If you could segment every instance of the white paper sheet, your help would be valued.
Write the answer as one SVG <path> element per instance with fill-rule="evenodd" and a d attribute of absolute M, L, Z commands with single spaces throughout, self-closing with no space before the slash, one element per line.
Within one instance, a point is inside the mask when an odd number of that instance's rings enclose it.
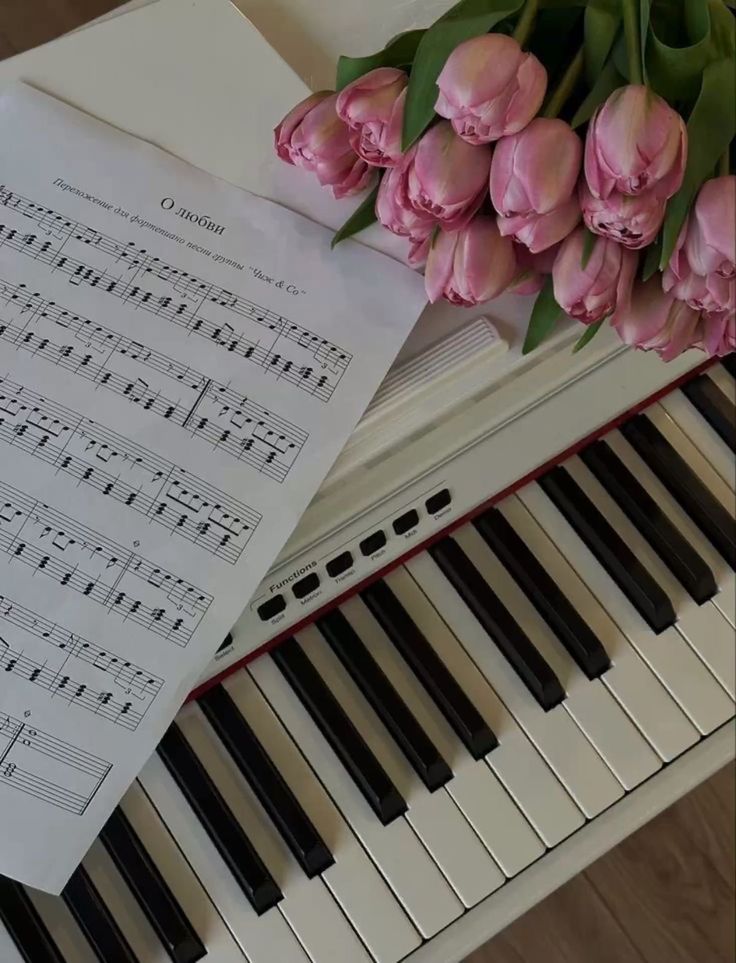
<path fill-rule="evenodd" d="M 59 892 L 156 743 L 286 540 L 377 388 L 424 304 L 421 279 L 392 260 L 349 242 L 331 252 L 329 232 L 296 215 L 223 182 L 24 85 L 0 98 L 0 745 L 0 872 L 47 891 Z"/>

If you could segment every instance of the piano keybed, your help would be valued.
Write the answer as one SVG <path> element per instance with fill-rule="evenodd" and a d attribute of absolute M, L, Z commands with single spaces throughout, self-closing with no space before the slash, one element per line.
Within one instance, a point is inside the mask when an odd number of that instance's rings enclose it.
<path fill-rule="evenodd" d="M 185 706 L 60 898 L 53 898 L 0 879 L 0 959 L 5 963 L 325 963 L 396 963 L 421 956 L 421 948 L 475 907 L 492 907 L 507 886 L 725 726 L 734 717 L 736 606 L 736 363 L 733 355 L 480 515 Z"/>

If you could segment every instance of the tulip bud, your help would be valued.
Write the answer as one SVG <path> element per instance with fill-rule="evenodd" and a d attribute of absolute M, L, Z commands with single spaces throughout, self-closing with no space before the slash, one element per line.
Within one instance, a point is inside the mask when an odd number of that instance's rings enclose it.
<path fill-rule="evenodd" d="M 537 113 L 544 98 L 547 82 L 546 70 L 535 56 L 524 52 L 516 40 L 498 32 L 472 38 L 460 44 L 449 56 L 438 78 L 439 95 L 435 107 L 437 113 L 451 121 L 454 129 L 462 138 L 472 144 L 483 144 L 522 130 Z"/>
<path fill-rule="evenodd" d="M 585 224 L 592 232 L 611 239 L 632 250 L 638 250 L 647 246 L 654 240 L 663 222 L 665 211 L 665 202 L 657 198 L 653 192 L 645 192 L 636 196 L 629 196 L 614 190 L 604 199 L 595 197 L 584 182 L 579 187 L 579 197 Z"/>
<path fill-rule="evenodd" d="M 661 202 L 675 194 L 682 184 L 687 157 L 687 134 L 683 119 L 663 99 L 644 86 L 629 85 L 614 91 L 594 115 L 589 126 L 585 148 L 585 175 L 591 192 L 595 198 L 607 198 L 614 191 L 629 195 L 638 195 L 644 192 L 651 193 Z"/>
<path fill-rule="evenodd" d="M 511 282 L 516 272 L 516 261 L 512 242 L 500 236 L 493 217 L 477 216 L 463 229 L 453 232 L 441 230 L 431 244 L 425 272 L 425 283 L 429 301 L 434 302 L 442 297 L 456 305 L 470 306 L 487 301 L 499 295 Z"/>
<path fill-rule="evenodd" d="M 659 278 L 655 275 L 646 282 L 634 285 L 632 296 L 614 315 L 611 322 L 624 343 L 646 350 L 656 350 L 665 361 L 673 360 L 688 348 L 703 345 L 706 332 L 700 314 L 685 303 L 662 291 Z"/>
<path fill-rule="evenodd" d="M 421 243 L 432 231 L 436 223 L 435 218 L 430 214 L 416 211 L 410 202 L 407 193 L 406 166 L 413 161 L 416 150 L 416 145 L 408 152 L 402 165 L 387 170 L 382 179 L 379 187 L 376 204 L 376 215 L 380 223 L 392 233 L 408 238 L 413 242 Z"/>
<path fill-rule="evenodd" d="M 336 105 L 337 114 L 348 126 L 350 143 L 355 152 L 370 165 L 382 167 L 394 166 L 401 157 L 401 137 L 406 89 L 408 78 L 405 72 L 395 68 L 376 68 L 347 86 L 338 95 Z"/>
<path fill-rule="evenodd" d="M 538 293 L 544 286 L 546 279 L 552 272 L 554 262 L 560 246 L 559 244 L 545 250 L 538 254 L 533 254 L 523 244 L 515 243 L 514 248 L 517 264 L 517 273 L 506 292 L 526 296 Z"/>
<path fill-rule="evenodd" d="M 316 174 L 321 185 L 331 187 L 335 198 L 345 197 L 363 190 L 373 177 L 373 172 L 366 162 L 357 156 L 350 145 L 348 128 L 338 117 L 335 110 L 337 94 L 323 91 L 312 95 L 293 108 L 274 130 L 275 148 L 279 157 L 286 162 Z"/>
<path fill-rule="evenodd" d="M 574 197 L 546 214 L 532 214 L 513 217 L 498 216 L 498 225 L 500 233 L 504 236 L 511 236 L 518 242 L 524 245 L 534 254 L 542 252 L 563 240 L 578 224 L 581 214 L 578 200 Z"/>
<path fill-rule="evenodd" d="M 606 318 L 618 309 L 623 309 L 629 300 L 637 265 L 637 256 L 612 240 L 597 238 L 587 263 L 583 266 L 582 261 L 586 233 L 581 227 L 568 237 L 562 244 L 552 271 L 555 300 L 568 315 L 585 324 L 590 324 Z"/>
<path fill-rule="evenodd" d="M 705 312 L 709 316 L 733 317 L 736 311 L 736 176 L 724 176 L 707 182 L 700 191 L 692 211 L 681 232 L 662 281 L 664 291 L 683 301 L 696 310 Z"/>
<path fill-rule="evenodd" d="M 486 194 L 492 153 L 489 146 L 471 146 L 456 135 L 449 123 L 442 121 L 427 131 L 401 165 L 406 198 L 417 213 L 432 216 L 445 230 L 453 231 L 465 226 L 478 210 Z"/>

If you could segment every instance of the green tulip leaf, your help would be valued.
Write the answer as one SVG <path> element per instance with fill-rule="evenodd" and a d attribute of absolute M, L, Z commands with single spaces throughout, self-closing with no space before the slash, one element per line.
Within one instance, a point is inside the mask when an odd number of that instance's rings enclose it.
<path fill-rule="evenodd" d="M 436 81 L 450 53 L 462 42 L 487 32 L 504 19 L 517 12 L 525 0 L 461 0 L 424 33 L 419 43 L 412 66 L 405 107 L 402 144 L 404 150 L 411 146 L 432 121 L 437 94 Z"/>
<path fill-rule="evenodd" d="M 573 354 L 576 354 L 590 343 L 600 330 L 606 319 L 602 319 L 587 326 L 585 331 L 573 347 Z"/>
<path fill-rule="evenodd" d="M 644 83 L 649 84 L 647 65 L 646 62 L 646 47 L 649 29 L 651 12 L 651 0 L 639 0 L 640 8 L 639 26 L 640 32 L 640 54 Z"/>
<path fill-rule="evenodd" d="M 612 55 L 606 64 L 592 88 L 572 118 L 571 127 L 576 128 L 584 124 L 592 117 L 596 110 L 610 95 L 615 90 L 627 83 L 617 68 Z"/>
<path fill-rule="evenodd" d="M 612 9 L 606 0 L 590 0 L 585 9 L 584 30 L 585 72 L 589 85 L 593 86 L 604 67 L 612 48 L 621 24 L 621 14 L 620 9 Z"/>
<path fill-rule="evenodd" d="M 595 247 L 597 239 L 597 236 L 586 227 L 584 229 L 585 233 L 581 258 L 581 269 L 585 269 L 589 261 Z"/>
<path fill-rule="evenodd" d="M 691 44 L 684 46 L 667 44 L 660 37 L 664 24 L 651 23 L 646 46 L 646 64 L 650 86 L 659 94 L 669 101 L 682 101 L 692 105 L 698 96 L 702 74 L 708 64 L 718 59 L 734 55 L 734 21 L 720 0 L 682 0 L 681 9 L 682 27 Z"/>
<path fill-rule="evenodd" d="M 659 264 L 662 252 L 663 237 L 661 231 L 657 238 L 646 250 L 641 272 L 641 279 L 644 283 L 651 278 L 659 268 Z"/>
<path fill-rule="evenodd" d="M 380 51 L 374 54 L 362 57 L 353 57 L 341 56 L 338 60 L 336 82 L 336 90 L 341 90 L 350 83 L 376 68 L 385 67 L 408 68 L 412 63 L 421 40 L 426 31 L 422 29 L 416 29 L 400 34 L 394 38 Z"/>
<path fill-rule="evenodd" d="M 663 269 L 668 263 L 676 245 L 679 234 L 694 200 L 701 186 L 712 174 L 719 160 L 736 134 L 736 63 L 732 56 L 709 64 L 704 70 L 700 94 L 687 124 L 688 140 L 688 159 L 682 186 L 668 204 L 664 222 L 662 250 L 659 267 Z"/>
<path fill-rule="evenodd" d="M 331 244 L 332 249 L 341 241 L 358 233 L 377 221 L 375 209 L 379 185 L 376 185 L 347 220 L 333 236 Z"/>
<path fill-rule="evenodd" d="M 552 276 L 547 279 L 544 287 L 537 296 L 531 315 L 522 350 L 524 355 L 533 351 L 553 332 L 557 323 L 565 314 L 556 301 L 554 296 Z"/>

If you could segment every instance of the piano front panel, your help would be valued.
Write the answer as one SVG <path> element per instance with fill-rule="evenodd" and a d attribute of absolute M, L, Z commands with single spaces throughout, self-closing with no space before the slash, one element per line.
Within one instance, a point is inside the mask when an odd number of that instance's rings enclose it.
<path fill-rule="evenodd" d="M 735 367 L 731 359 L 699 376 L 695 389 L 677 390 L 517 489 L 357 593 L 185 706 L 59 900 L 0 879 L 0 952 L 10 963 L 335 963 L 446 963 L 461 959 L 530 906 L 722 765 L 733 755 L 736 615 L 736 463 L 731 425 L 736 409 Z"/>

